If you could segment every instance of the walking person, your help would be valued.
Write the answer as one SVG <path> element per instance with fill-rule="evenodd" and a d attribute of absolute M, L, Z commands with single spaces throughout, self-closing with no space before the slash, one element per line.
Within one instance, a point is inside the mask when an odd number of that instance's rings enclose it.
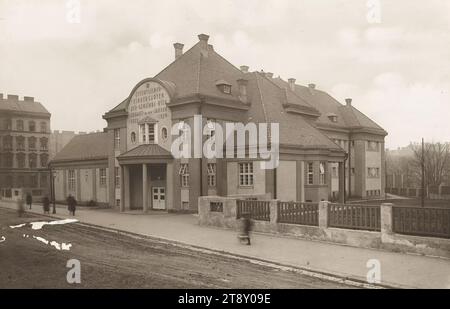
<path fill-rule="evenodd" d="M 29 193 L 27 193 L 26 198 L 26 202 L 28 206 L 29 204 L 29 208 L 31 211 L 32 205 L 32 195 Z"/>
<path fill-rule="evenodd" d="M 244 213 L 242 214 L 241 223 L 241 231 L 239 236 L 238 236 L 240 241 L 247 241 L 246 245 L 251 245 L 250 234 L 251 231 L 253 226 L 253 222 L 251 218 L 251 214 L 249 213 Z"/>
<path fill-rule="evenodd" d="M 45 196 L 43 199 L 43 208 L 44 214 L 49 214 L 50 208 L 50 201 L 48 197 L 49 196 Z"/>
<path fill-rule="evenodd" d="M 76 207 L 77 203 L 75 199 L 72 195 L 69 194 L 67 201 L 69 213 L 75 216 Z"/>

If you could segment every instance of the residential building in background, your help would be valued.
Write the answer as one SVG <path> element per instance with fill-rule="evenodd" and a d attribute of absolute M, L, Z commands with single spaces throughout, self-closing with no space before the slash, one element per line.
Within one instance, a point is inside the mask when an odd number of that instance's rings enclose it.
<path fill-rule="evenodd" d="M 80 201 L 86 202 L 91 199 L 107 203 L 124 209 L 164 209 L 176 211 L 197 211 L 198 197 L 207 195 L 236 196 L 253 199 L 260 197 L 290 201 L 344 200 L 345 196 L 361 198 L 376 198 L 383 195 L 385 186 L 384 141 L 387 132 L 353 106 L 351 99 L 342 104 L 312 84 L 305 86 L 298 85 L 292 77 L 286 81 L 268 72 L 258 71 L 250 72 L 247 66 L 236 67 L 220 55 L 208 42 L 209 36 L 201 33 L 198 43 L 183 54 L 183 44 L 175 43 L 175 60 L 154 77 L 144 79 L 135 85 L 126 98 L 102 117 L 108 122 L 104 132 L 75 138 L 50 162 L 56 173 L 56 190 L 61 199 L 71 193 Z M 184 129 L 186 124 L 194 128 L 194 115 L 202 115 L 201 129 L 207 125 L 211 135 L 215 134 L 215 124 L 234 123 L 280 123 L 280 165 L 275 169 L 261 169 L 258 159 L 202 158 L 175 159 L 170 151 L 173 139 L 171 134 L 172 124 L 179 123 Z M 105 189 L 107 193 L 106 200 L 103 194 Z"/>
<path fill-rule="evenodd" d="M 16 199 L 23 192 L 30 193 L 35 197 L 39 198 L 48 193 L 49 185 L 49 174 L 48 170 L 49 154 L 50 121 L 51 115 L 41 103 L 35 101 L 33 97 L 25 96 L 22 100 L 16 95 L 8 95 L 5 97 L 0 93 L 0 186 L 2 198 Z"/>

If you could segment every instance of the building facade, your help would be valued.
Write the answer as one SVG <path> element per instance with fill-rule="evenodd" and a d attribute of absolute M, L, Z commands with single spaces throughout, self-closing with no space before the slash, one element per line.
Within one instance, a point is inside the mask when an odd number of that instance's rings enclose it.
<path fill-rule="evenodd" d="M 9 95 L 5 97 L 0 93 L 0 180 L 1 196 L 4 198 L 17 198 L 20 192 L 29 193 L 38 198 L 48 193 L 49 183 L 49 174 L 48 170 L 49 154 L 50 114 L 41 103 L 34 101 L 34 97 L 25 97 L 21 101 L 17 95 Z"/>
<path fill-rule="evenodd" d="M 294 78 L 287 81 L 266 72 L 250 72 L 247 66 L 236 67 L 220 56 L 208 42 L 209 36 L 200 34 L 198 43 L 183 54 L 183 44 L 175 43 L 175 60 L 154 77 L 141 80 L 123 101 L 104 115 L 107 126 L 101 136 L 105 139 L 107 164 L 103 161 L 99 164 L 105 168 L 109 205 L 118 207 L 122 210 L 133 209 L 164 209 L 178 211 L 196 211 L 198 197 L 206 195 L 239 196 L 246 198 L 272 198 L 296 201 L 343 200 L 349 195 L 363 198 L 381 196 L 384 191 L 383 168 L 385 131 L 355 108 L 348 99 L 345 106 L 311 84 L 306 87 L 296 84 Z M 254 158 L 249 155 L 242 158 L 195 156 L 195 149 L 189 149 L 190 157 L 181 159 L 173 155 L 172 147 L 179 137 L 188 138 L 194 145 L 196 136 L 204 143 L 210 136 L 222 136 L 221 130 L 229 123 L 246 125 L 279 123 L 279 166 L 275 169 L 264 169 L 261 156 Z M 75 170 L 74 162 L 88 162 L 84 155 L 78 154 L 81 159 L 73 158 L 64 162 L 58 154 L 52 164 L 62 173 L 61 186 L 67 186 L 69 170 Z M 235 134 L 223 140 L 224 144 L 237 144 Z M 257 146 L 247 142 L 245 148 L 247 155 Z M 81 193 L 80 200 L 87 200 Z M 200 125 L 196 120 L 201 116 Z M 100 167 L 92 165 L 91 169 Z"/>

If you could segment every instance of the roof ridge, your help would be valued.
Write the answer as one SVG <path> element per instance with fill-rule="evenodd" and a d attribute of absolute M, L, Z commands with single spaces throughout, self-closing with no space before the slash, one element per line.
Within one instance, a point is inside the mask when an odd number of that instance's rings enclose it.
<path fill-rule="evenodd" d="M 258 91 L 260 95 L 261 105 L 262 107 L 265 120 L 266 123 L 269 123 L 266 110 L 262 93 L 259 83 L 258 78 L 259 73 L 257 72 L 252 73 L 255 74 L 256 78 L 256 83 L 258 90 Z"/>

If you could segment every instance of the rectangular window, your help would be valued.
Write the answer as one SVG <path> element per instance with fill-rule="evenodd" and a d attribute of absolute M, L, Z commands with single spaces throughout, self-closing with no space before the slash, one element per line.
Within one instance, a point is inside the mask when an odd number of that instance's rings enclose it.
<path fill-rule="evenodd" d="M 351 176 L 354 176 L 355 174 L 355 168 L 351 168 Z"/>
<path fill-rule="evenodd" d="M 253 186 L 254 182 L 253 166 L 253 162 L 248 162 L 244 163 L 239 163 L 239 185 L 242 186 Z"/>
<path fill-rule="evenodd" d="M 337 178 L 338 176 L 337 167 L 335 166 L 333 167 L 332 168 L 332 176 L 333 178 Z"/>
<path fill-rule="evenodd" d="M 120 199 L 116 199 L 116 206 L 119 207 L 120 207 L 120 202 L 121 200 Z"/>
<path fill-rule="evenodd" d="M 184 187 L 189 187 L 189 173 L 188 164 L 184 163 L 182 163 L 181 165 L 180 163 L 179 176 L 180 174 L 181 186 Z"/>
<path fill-rule="evenodd" d="M 115 150 L 119 150 L 120 148 L 120 129 L 114 129 L 114 148 Z"/>
<path fill-rule="evenodd" d="M 307 182 L 310 186 L 311 185 L 314 183 L 314 169 L 312 161 L 307 164 Z"/>
<path fill-rule="evenodd" d="M 70 191 L 74 191 L 75 189 L 75 184 L 76 186 L 75 179 L 75 170 L 68 170 L 68 188 Z"/>
<path fill-rule="evenodd" d="M 155 143 L 155 124 L 148 124 L 148 139 L 149 143 Z"/>
<path fill-rule="evenodd" d="M 326 168 L 326 162 L 320 162 L 319 167 L 319 184 L 321 185 L 325 185 L 326 183 L 326 172 L 325 174 Z"/>
<path fill-rule="evenodd" d="M 141 124 L 139 127 L 140 135 L 140 139 L 141 143 L 146 143 L 147 139 L 145 124 Z"/>
<path fill-rule="evenodd" d="M 115 186 L 116 188 L 120 188 L 120 181 L 121 183 L 120 176 L 121 176 L 120 173 L 120 167 L 115 167 Z"/>
<path fill-rule="evenodd" d="M 106 186 L 106 168 L 101 168 L 99 172 L 99 180 L 100 186 Z"/>
<path fill-rule="evenodd" d="M 207 166 L 207 174 L 208 186 L 213 187 L 217 186 L 216 185 L 216 163 L 208 163 Z"/>

